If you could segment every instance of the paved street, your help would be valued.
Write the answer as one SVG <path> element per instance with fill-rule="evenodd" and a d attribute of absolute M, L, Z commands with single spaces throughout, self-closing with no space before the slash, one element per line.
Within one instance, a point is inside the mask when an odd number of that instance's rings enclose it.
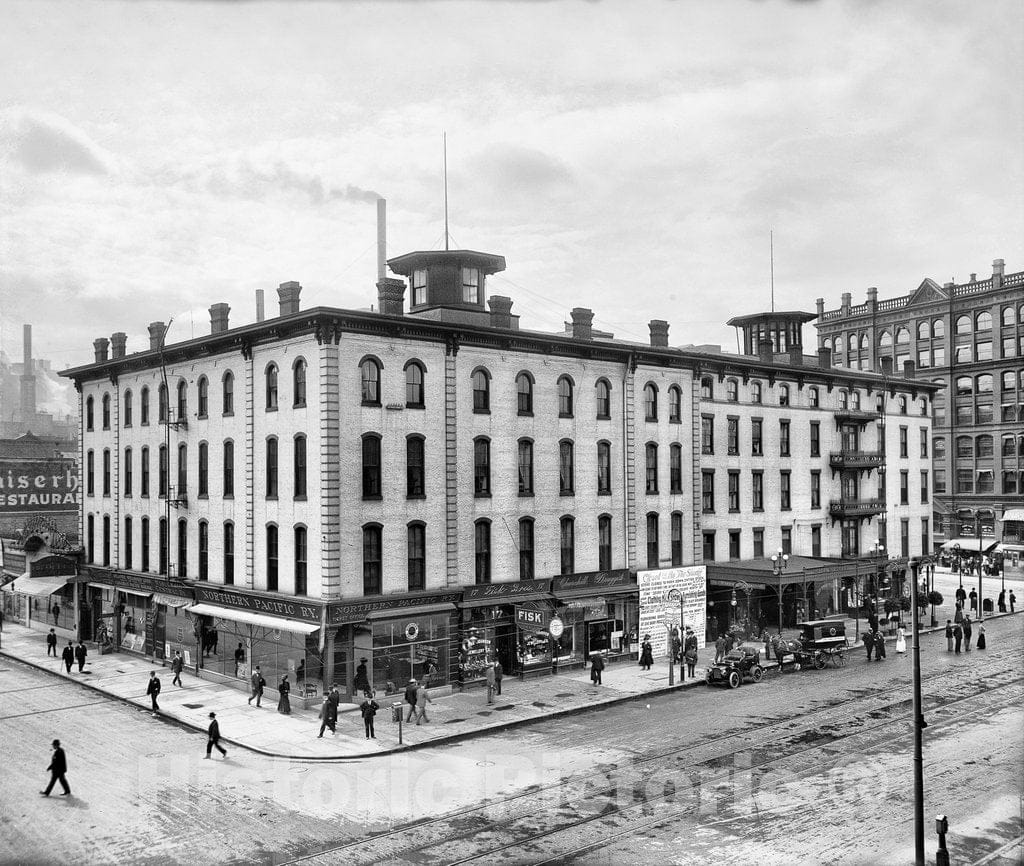
<path fill-rule="evenodd" d="M 577 849 L 583 862 L 906 862 L 910 793 L 909 659 L 890 650 L 887 660 L 869 664 L 857 653 L 846 668 L 788 673 L 733 691 L 700 688 L 617 705 L 420 751 L 369 757 L 343 764 L 271 758 L 229 747 L 229 759 L 204 761 L 205 736 L 137 709 L 4 659 L 0 673 L 0 710 L 9 751 L 0 789 L 4 804 L 0 860 L 60 863 L 273 863 L 311 855 L 314 862 L 449 862 L 470 857 L 496 863 L 495 847 L 504 851 L 504 862 L 536 862 Z M 924 636 L 922 655 L 926 701 L 926 812 L 932 849 L 931 815 L 946 812 L 961 862 L 973 862 L 1020 836 L 1021 766 L 1024 760 L 1020 682 L 1024 617 L 1005 617 L 988 625 L 989 650 L 954 657 L 946 654 L 941 634 Z M 39 797 L 54 735 L 67 745 L 73 797 Z M 403 832 L 402 825 L 455 812 L 456 817 Z M 321 856 L 315 853 L 354 842 L 356 848 Z"/>

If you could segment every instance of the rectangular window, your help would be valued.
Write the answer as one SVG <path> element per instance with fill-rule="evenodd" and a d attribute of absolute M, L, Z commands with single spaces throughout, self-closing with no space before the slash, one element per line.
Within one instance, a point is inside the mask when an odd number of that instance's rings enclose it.
<path fill-rule="evenodd" d="M 133 536 L 132 532 L 133 524 L 131 517 L 126 517 L 124 521 L 124 569 L 131 570 L 133 566 Z"/>
<path fill-rule="evenodd" d="M 307 493 L 307 473 L 306 436 L 295 436 L 293 443 L 293 498 L 297 500 L 305 500 Z"/>
<path fill-rule="evenodd" d="M 946 469 L 934 469 L 934 484 L 933 489 L 936 494 L 946 494 Z"/>
<path fill-rule="evenodd" d="M 739 417 L 729 417 L 727 421 L 727 449 L 729 455 L 738 455 L 739 451 L 739 432 L 738 434 L 739 421 Z"/>
<path fill-rule="evenodd" d="M 518 444 L 518 492 L 520 496 L 533 496 L 533 442 L 521 440 Z"/>
<path fill-rule="evenodd" d="M 701 430 L 702 454 L 714 454 L 714 420 L 712 416 L 705 416 L 701 417 Z"/>
<path fill-rule="evenodd" d="M 901 519 L 900 523 L 901 527 L 901 538 L 900 542 L 901 546 L 901 557 L 909 557 L 909 519 Z"/>
<path fill-rule="evenodd" d="M 476 496 L 490 496 L 490 489 L 489 441 L 481 439 L 474 442 L 474 488 Z"/>
<path fill-rule="evenodd" d="M 140 534 L 141 556 L 141 571 L 148 572 L 150 565 L 150 549 L 149 526 L 149 519 L 145 517 L 141 519 Z"/>
<path fill-rule="evenodd" d="M 791 496 L 790 475 L 790 471 L 780 471 L 780 510 L 787 511 L 791 509 Z"/>
<path fill-rule="evenodd" d="M 680 567 L 683 563 L 683 543 L 682 539 L 683 533 L 683 514 L 676 512 L 671 515 L 671 565 Z"/>
<path fill-rule="evenodd" d="M 519 580 L 530 580 L 534 578 L 534 522 L 529 519 L 519 520 Z"/>
<path fill-rule="evenodd" d="M 362 499 L 377 499 L 381 497 L 381 474 L 380 451 L 380 439 L 375 436 L 367 436 L 362 439 Z"/>
<path fill-rule="evenodd" d="M 739 471 L 734 471 L 730 470 L 728 474 L 728 510 L 731 512 L 738 512 L 740 508 L 740 482 Z"/>
<path fill-rule="evenodd" d="M 225 498 L 233 498 L 234 461 L 234 452 L 233 443 L 230 439 L 224 442 L 223 453 L 223 494 Z"/>
<path fill-rule="evenodd" d="M 929 518 L 925 517 L 921 519 L 921 550 L 923 555 L 927 555 L 932 548 L 931 543 L 929 527 Z"/>
<path fill-rule="evenodd" d="M 781 532 L 781 545 L 783 554 L 790 555 L 792 554 L 792 531 L 791 527 L 782 527 Z"/>
<path fill-rule="evenodd" d="M 740 558 L 740 554 L 741 534 L 740 530 L 729 530 L 729 559 L 736 560 Z"/>
<path fill-rule="evenodd" d="M 819 509 L 821 506 L 821 471 L 812 471 L 810 475 L 811 487 L 811 509 Z"/>
<path fill-rule="evenodd" d="M 899 431 L 899 455 L 902 459 L 908 457 L 908 428 L 905 426 L 900 426 Z"/>
<path fill-rule="evenodd" d="M 271 592 L 276 592 L 278 588 L 279 569 L 278 568 L 279 563 L 278 530 L 277 526 L 267 526 L 266 539 L 267 590 Z"/>
<path fill-rule="evenodd" d="M 604 571 L 608 570 L 612 567 L 611 532 L 611 517 L 603 514 L 598 520 L 598 564 L 599 570 Z"/>
<path fill-rule="evenodd" d="M 307 595 L 308 581 L 307 577 L 308 571 L 308 543 L 307 528 L 299 526 L 294 528 L 294 567 L 295 595 L 300 596 Z"/>
<path fill-rule="evenodd" d="M 751 454 L 754 456 L 763 456 L 762 428 L 762 419 L 751 419 Z"/>
<path fill-rule="evenodd" d="M 658 515 L 654 514 L 648 514 L 646 524 L 647 567 L 650 569 L 656 569 L 659 565 L 659 534 Z"/>
<path fill-rule="evenodd" d="M 702 471 L 702 509 L 703 513 L 714 513 L 714 471 Z"/>
<path fill-rule="evenodd" d="M 752 509 L 755 511 L 764 511 L 763 486 L 763 472 L 759 471 L 752 472 Z"/>
<path fill-rule="evenodd" d="M 921 503 L 924 504 L 928 503 L 929 499 L 929 480 L 928 476 L 929 474 L 927 470 L 922 470 L 920 474 L 920 485 Z"/>
<path fill-rule="evenodd" d="M 198 554 L 199 558 L 198 567 L 198 575 L 199 579 L 205 581 L 209 579 L 209 566 L 208 562 L 209 542 L 209 536 L 208 523 L 201 520 L 198 526 L 199 531 L 198 540 Z"/>
<path fill-rule="evenodd" d="M 682 494 L 682 457 L 681 446 L 674 444 L 670 448 L 670 492 L 673 494 Z"/>
<path fill-rule="evenodd" d="M 407 439 L 406 445 L 407 451 L 407 498 L 422 498 L 425 494 L 425 468 L 424 439 L 415 436 Z"/>
<path fill-rule="evenodd" d="M 569 441 L 563 441 L 559 443 L 559 490 L 561 495 L 572 495 L 574 492 L 574 450 L 573 443 Z"/>
<path fill-rule="evenodd" d="M 611 471 L 610 444 L 606 442 L 598 442 L 597 479 L 598 494 L 611 494 Z"/>
<path fill-rule="evenodd" d="M 224 583 L 231 586 L 234 582 L 234 525 L 231 523 L 225 523 L 224 529 L 223 565 L 224 571 Z"/>
<path fill-rule="evenodd" d="M 816 421 L 812 421 L 810 424 L 810 457 L 816 457 L 820 456 L 820 422 Z"/>
<path fill-rule="evenodd" d="M 928 458 L 928 432 L 927 428 L 920 428 L 920 457 L 924 458 Z"/>
<path fill-rule="evenodd" d="M 209 490 L 209 484 L 208 480 L 209 470 L 208 444 L 204 442 L 199 444 L 198 459 L 198 496 L 201 498 L 208 498 Z"/>
<path fill-rule="evenodd" d="M 754 558 L 764 558 L 764 528 L 755 528 L 753 531 L 753 554 Z"/>
<path fill-rule="evenodd" d="M 790 420 L 780 420 L 780 456 L 790 456 Z"/>
<path fill-rule="evenodd" d="M 278 494 L 278 439 L 271 437 L 266 441 L 266 463 L 265 467 L 266 487 L 266 497 L 269 499 L 277 498 Z M 379 447 L 379 440 L 373 440 L 377 442 Z M 364 456 L 365 454 L 365 441 L 364 443 Z M 377 492 L 379 493 L 379 483 Z"/>
<path fill-rule="evenodd" d="M 470 267 L 462 267 L 462 298 L 464 303 L 479 304 L 479 269 Z"/>
<path fill-rule="evenodd" d="M 133 479 L 132 448 L 126 448 L 124 452 L 124 469 L 123 473 L 124 481 L 124 496 L 131 497 L 133 493 Z"/>
<path fill-rule="evenodd" d="M 412 305 L 417 306 L 427 303 L 427 273 L 426 269 L 414 269 L 412 277 Z"/>
<path fill-rule="evenodd" d="M 491 580 L 490 535 L 490 523 L 484 520 L 476 522 L 475 529 L 475 584 L 489 584 Z"/>
<path fill-rule="evenodd" d="M 811 526 L 811 553 L 812 557 L 819 558 L 821 557 L 821 526 L 817 525 Z"/>
<path fill-rule="evenodd" d="M 909 472 L 906 470 L 901 470 L 900 475 L 900 504 L 905 505 L 909 503 Z"/>
<path fill-rule="evenodd" d="M 715 533 L 712 531 L 702 533 L 702 554 L 704 562 L 710 562 L 715 561 Z"/>
<path fill-rule="evenodd" d="M 409 591 L 417 591 L 425 589 L 425 528 L 423 524 L 413 524 L 408 527 L 407 536 L 407 578 Z"/>

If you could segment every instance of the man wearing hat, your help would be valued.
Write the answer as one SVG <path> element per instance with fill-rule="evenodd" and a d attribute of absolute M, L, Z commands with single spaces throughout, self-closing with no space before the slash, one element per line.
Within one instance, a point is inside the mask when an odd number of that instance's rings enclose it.
<path fill-rule="evenodd" d="M 210 723 L 208 729 L 208 741 L 206 751 L 205 759 L 210 759 L 212 750 L 215 746 L 225 759 L 226 757 L 226 750 L 219 745 L 220 734 L 219 731 L 219 724 L 216 718 L 215 712 L 209 712 Z"/>
<path fill-rule="evenodd" d="M 416 710 L 418 682 L 414 679 L 410 679 L 404 693 L 404 697 L 408 707 L 405 720 L 406 724 L 410 722 Z"/>
<path fill-rule="evenodd" d="M 70 795 L 70 788 L 65 776 L 67 769 L 65 752 L 61 747 L 60 741 L 55 739 L 52 744 L 54 750 L 51 758 L 51 762 L 47 769 L 51 774 L 51 779 L 46 789 L 40 792 L 44 796 L 48 797 L 56 782 L 59 781 L 63 790 L 62 796 L 66 796 Z"/>
<path fill-rule="evenodd" d="M 370 683 L 368 678 L 367 665 L 367 658 L 360 658 L 360 662 L 355 671 L 354 688 L 356 692 L 365 694 L 370 691 Z"/>

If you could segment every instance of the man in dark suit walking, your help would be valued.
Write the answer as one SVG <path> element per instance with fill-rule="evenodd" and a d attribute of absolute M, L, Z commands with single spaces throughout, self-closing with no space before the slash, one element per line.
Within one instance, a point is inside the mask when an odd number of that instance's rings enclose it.
<path fill-rule="evenodd" d="M 67 673 L 71 673 L 72 666 L 75 659 L 75 654 L 71 641 L 67 641 L 69 642 L 62 652 L 62 660 L 66 667 Z"/>
<path fill-rule="evenodd" d="M 159 712 L 159 708 L 157 700 L 161 690 L 161 683 L 154 670 L 150 676 L 146 694 L 151 697 L 152 708 L 152 712 L 154 716 Z"/>
<path fill-rule="evenodd" d="M 55 784 L 59 781 L 63 790 L 62 796 L 66 796 L 70 795 L 70 788 L 65 776 L 67 769 L 65 752 L 61 747 L 59 740 L 54 740 L 52 744 L 54 750 L 51 758 L 51 762 L 47 769 L 51 774 L 51 779 L 46 789 L 40 792 L 44 796 L 48 797 Z"/>
<path fill-rule="evenodd" d="M 47 646 L 47 655 L 50 656 L 57 657 L 57 637 L 54 629 L 51 628 L 46 638 Z"/>
<path fill-rule="evenodd" d="M 226 750 L 219 745 L 220 734 L 219 729 L 219 724 L 216 719 L 216 715 L 213 711 L 209 713 L 210 723 L 208 729 L 208 740 L 205 758 L 210 760 L 212 750 L 215 746 L 225 758 L 226 756 Z"/>
<path fill-rule="evenodd" d="M 247 702 L 251 705 L 253 699 L 255 698 L 257 707 L 260 707 L 265 685 L 265 680 L 262 676 L 260 666 L 256 666 L 250 678 L 251 690 L 251 695 Z"/>
<path fill-rule="evenodd" d="M 79 641 L 79 645 L 75 648 L 74 653 L 78 666 L 78 672 L 83 672 L 87 654 L 87 650 L 83 642 Z"/>

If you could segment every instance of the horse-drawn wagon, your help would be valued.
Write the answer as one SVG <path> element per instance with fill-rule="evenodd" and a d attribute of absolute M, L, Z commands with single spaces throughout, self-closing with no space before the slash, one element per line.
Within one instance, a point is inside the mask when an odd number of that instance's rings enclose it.
<path fill-rule="evenodd" d="M 845 665 L 848 646 L 845 633 L 845 623 L 841 620 L 817 620 L 800 623 L 801 632 L 797 640 L 786 640 L 780 636 L 776 636 L 771 643 L 773 653 L 778 660 L 781 668 L 788 664 L 795 664 L 797 668 L 810 667 L 821 670 L 830 662 L 835 666 Z"/>

